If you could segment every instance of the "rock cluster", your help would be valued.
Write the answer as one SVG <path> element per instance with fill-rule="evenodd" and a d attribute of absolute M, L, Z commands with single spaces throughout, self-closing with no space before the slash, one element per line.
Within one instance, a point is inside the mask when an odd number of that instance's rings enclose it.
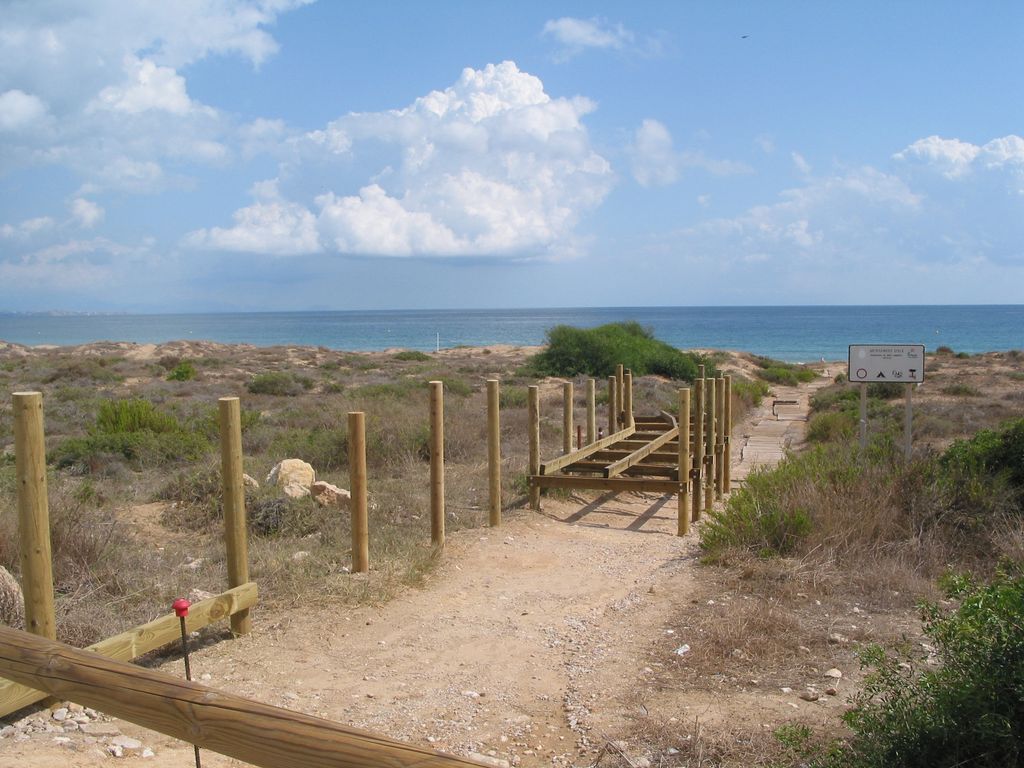
<path fill-rule="evenodd" d="M 48 739 L 73 751 L 84 751 L 91 748 L 103 755 L 116 758 L 135 757 L 148 758 L 153 756 L 154 752 L 137 739 L 123 734 L 115 724 L 93 709 L 69 702 L 64 702 L 47 709 L 32 713 L 6 725 L 0 725 L 0 740 L 27 741 L 34 739 Z"/>
<path fill-rule="evenodd" d="M 317 481 L 314 468 L 305 461 L 298 459 L 285 459 L 273 467 L 265 480 L 268 485 L 279 488 L 285 496 L 295 499 L 310 496 L 320 505 L 347 509 L 350 501 L 350 492 L 323 481 Z"/>

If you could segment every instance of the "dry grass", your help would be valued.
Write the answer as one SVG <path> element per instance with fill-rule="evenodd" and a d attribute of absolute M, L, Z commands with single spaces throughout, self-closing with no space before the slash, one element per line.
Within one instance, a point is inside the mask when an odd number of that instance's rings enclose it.
<path fill-rule="evenodd" d="M 370 576 L 349 575 L 350 555 L 348 514 L 320 509 L 310 500 L 282 504 L 273 489 L 261 489 L 249 498 L 251 517 L 259 517 L 261 505 L 277 503 L 271 530 L 261 523 L 250 539 L 251 576 L 260 583 L 263 606 L 283 606 L 329 598 L 340 603 L 381 602 L 424 579 L 438 558 L 429 543 L 428 380 L 445 381 L 446 527 L 450 532 L 487 523 L 485 379 L 498 377 L 507 395 L 502 413 L 503 497 L 509 505 L 525 494 L 527 416 L 524 379 L 518 372 L 527 355 L 468 349 L 429 355 L 355 354 L 319 348 L 272 348 L 181 342 L 162 345 L 153 358 L 136 359 L 131 345 L 105 343 L 23 354 L 8 350 L 0 358 L 0 389 L 44 392 L 47 446 L 51 453 L 69 439 L 82 437 L 93 428 L 101 403 L 114 399 L 143 398 L 208 443 L 205 455 L 195 462 L 147 461 L 106 453 L 56 473 L 51 482 L 55 560 L 62 639 L 81 645 L 128 628 L 164 612 L 172 599 L 195 588 L 218 592 L 226 582 L 221 526 L 216 400 L 224 395 L 242 398 L 244 471 L 261 481 L 281 458 L 299 457 L 313 464 L 319 478 L 347 488 L 347 412 L 366 412 L 370 494 Z M 0 562 L 18 574 L 12 456 L 0 457 Z M 556 455 L 562 449 L 561 379 L 541 382 L 542 456 Z M 671 397 L 676 385 L 654 377 L 636 380 L 637 410 L 655 412 Z M 258 376 L 276 374 L 296 385 L 282 390 L 289 394 L 253 394 L 247 389 Z M 135 507 L 158 500 L 165 502 L 162 516 L 143 527 L 130 525 Z M 0 450 L 13 451 L 11 403 L 0 400 Z M 585 424 L 585 379 L 578 378 L 575 423 Z M 197 374 L 189 381 L 167 381 L 168 372 L 189 363 Z"/>

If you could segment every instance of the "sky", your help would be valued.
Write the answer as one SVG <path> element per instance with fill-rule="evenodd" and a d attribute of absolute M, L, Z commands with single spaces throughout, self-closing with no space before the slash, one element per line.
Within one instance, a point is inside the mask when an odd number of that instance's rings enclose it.
<path fill-rule="evenodd" d="M 278 0 L 0 0 L 0 310 L 140 312 L 602 306 L 1023 303 L 1024 295 L 1024 2 L 533 2 Z"/>

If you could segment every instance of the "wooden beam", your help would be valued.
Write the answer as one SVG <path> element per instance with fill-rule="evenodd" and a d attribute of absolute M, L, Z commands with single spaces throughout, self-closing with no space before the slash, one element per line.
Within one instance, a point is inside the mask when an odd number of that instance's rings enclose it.
<path fill-rule="evenodd" d="M 678 428 L 673 428 L 660 436 L 650 441 L 644 446 L 634 451 L 630 454 L 609 465 L 605 470 L 605 477 L 613 477 L 619 474 L 624 470 L 638 463 L 659 448 L 677 437 L 679 432 Z"/>
<path fill-rule="evenodd" d="M 365 768 L 372 766 L 395 768 L 476 768 L 480 764 L 464 758 L 450 756 L 328 721 L 250 700 L 152 670 L 131 665 L 5 627 L 0 627 L 0 674 L 64 700 L 70 700 L 176 738 L 262 768 Z"/>
<path fill-rule="evenodd" d="M 678 493 L 680 485 L 677 481 L 640 478 L 615 477 L 611 478 L 591 477 L 575 477 L 560 475 L 533 476 L 529 480 L 531 487 L 594 490 L 626 492 L 641 492 L 671 494 Z"/>
<path fill-rule="evenodd" d="M 604 438 L 582 449 L 564 455 L 546 463 L 540 464 L 538 473 L 531 474 L 547 475 L 579 460 L 586 458 L 596 451 L 623 440 L 633 434 L 634 430 L 629 427 Z"/>
<path fill-rule="evenodd" d="M 226 397 L 218 399 L 221 454 L 221 466 L 226 554 L 229 589 L 249 583 L 248 554 L 248 532 L 246 519 L 245 490 L 243 479 L 243 455 L 242 451 L 240 401 L 238 397 Z M 231 632 L 237 636 L 251 632 L 251 619 L 246 609 L 231 615 Z"/>
<path fill-rule="evenodd" d="M 180 639 L 180 621 L 173 612 L 138 627 L 91 645 L 85 649 L 109 658 L 126 662 Z M 191 632 L 249 609 L 256 603 L 258 595 L 256 582 L 249 582 L 216 596 L 193 604 L 186 619 L 186 630 Z M 45 698 L 46 694 L 36 689 L 5 680 L 0 680 L 0 718 Z"/>

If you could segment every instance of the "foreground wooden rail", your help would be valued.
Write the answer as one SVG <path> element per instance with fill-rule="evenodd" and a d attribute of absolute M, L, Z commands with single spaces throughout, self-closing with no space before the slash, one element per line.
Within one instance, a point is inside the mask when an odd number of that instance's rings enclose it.
<path fill-rule="evenodd" d="M 94 644 L 86 649 L 111 659 L 127 661 L 174 642 L 179 638 L 180 627 L 179 620 L 173 612 L 142 625 Z M 186 620 L 187 631 L 192 632 L 215 622 L 226 619 L 250 608 L 257 602 L 257 585 L 252 581 L 213 597 L 193 604 Z M 0 716 L 4 716 L 46 698 L 45 694 L 34 688 L 0 679 Z"/>
<path fill-rule="evenodd" d="M 328 721 L 249 700 L 151 670 L 120 662 L 0 625 L 0 675 L 65 700 L 73 701 L 196 745 L 265 768 L 365 768 L 370 765 L 391 768 L 440 768 L 477 767 L 480 763 L 410 745 Z"/>

